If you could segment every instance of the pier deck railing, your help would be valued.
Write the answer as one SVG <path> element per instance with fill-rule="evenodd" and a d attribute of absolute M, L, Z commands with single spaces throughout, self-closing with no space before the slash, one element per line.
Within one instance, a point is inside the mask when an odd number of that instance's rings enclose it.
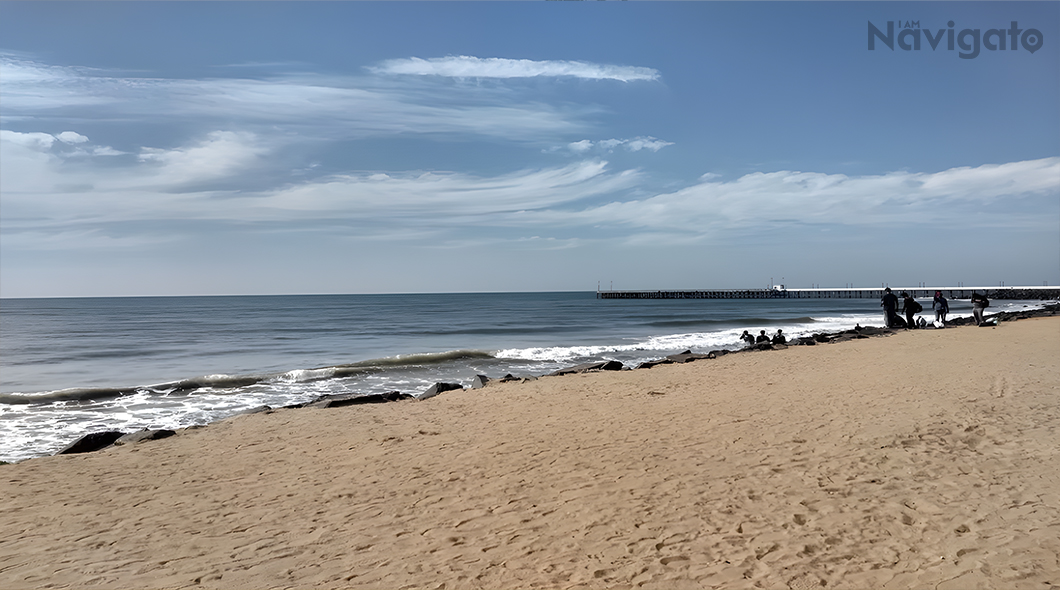
<path fill-rule="evenodd" d="M 643 290 L 637 291 L 615 290 L 597 290 L 597 299 L 815 299 L 858 298 L 881 299 L 885 292 L 882 288 L 824 288 L 802 289 L 715 289 L 693 290 Z M 1060 299 L 1060 288 L 1044 286 L 961 287 L 890 287 L 896 295 L 906 291 L 915 298 L 930 298 L 939 290 L 947 299 L 968 299 L 974 291 L 984 294 L 990 299 L 1041 300 Z"/>

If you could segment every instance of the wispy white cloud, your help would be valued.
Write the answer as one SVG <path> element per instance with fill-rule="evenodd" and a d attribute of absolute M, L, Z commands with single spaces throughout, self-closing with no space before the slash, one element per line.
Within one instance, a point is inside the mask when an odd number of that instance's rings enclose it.
<path fill-rule="evenodd" d="M 673 143 L 657 139 L 650 137 L 638 137 L 630 139 L 610 139 L 595 141 L 586 139 L 567 144 L 567 149 L 578 154 L 583 154 L 594 149 L 603 152 L 613 152 L 616 148 L 621 147 L 632 152 L 646 150 L 657 152 L 667 146 L 674 145 Z"/>
<path fill-rule="evenodd" d="M 296 130 L 299 138 L 350 139 L 391 135 L 470 134 L 516 141 L 539 140 L 557 133 L 567 133 L 584 128 L 582 117 L 593 109 L 514 100 L 508 92 L 477 89 L 472 96 L 462 89 L 432 89 L 380 79 L 299 74 L 259 79 L 236 78 L 170 79 L 131 76 L 81 68 L 50 66 L 0 55 L 4 79 L 4 120 L 88 119 L 121 123 L 172 124 L 236 127 L 261 133 L 266 129 Z"/>
<path fill-rule="evenodd" d="M 288 223 L 327 219 L 376 228 L 447 227 L 453 232 L 486 224 L 514 228 L 512 240 L 560 228 L 575 229 L 587 236 L 610 231 L 651 240 L 651 235 L 694 236 L 745 228 L 766 231 L 768 227 L 831 224 L 862 227 L 901 224 L 964 224 L 968 226 L 1033 226 L 1056 221 L 1042 217 L 1042 202 L 1060 198 L 1060 157 L 975 167 L 960 167 L 933 173 L 898 172 L 867 176 L 788 171 L 749 174 L 727 182 L 715 174 L 704 174 L 695 184 L 674 192 L 630 200 L 631 191 L 643 191 L 643 178 L 637 170 L 609 171 L 605 161 L 585 160 L 564 167 L 538 168 L 485 177 L 456 172 L 412 172 L 392 170 L 309 179 L 277 187 L 235 191 L 209 188 L 209 182 L 236 179 L 266 162 L 271 148 L 254 134 L 218 131 L 176 149 L 141 149 L 139 156 L 105 168 L 77 164 L 71 155 L 53 147 L 62 144 L 52 134 L 1 132 L 4 167 L 3 183 L 6 229 L 60 227 L 66 231 L 80 223 L 174 220 Z M 1003 217 L 983 214 L 1003 206 Z M 92 146 L 88 138 L 78 146 Z"/>
<path fill-rule="evenodd" d="M 656 152 L 665 147 L 673 144 L 673 142 L 668 142 L 649 137 L 644 138 L 639 137 L 631 140 L 625 140 L 625 147 L 631 151 L 639 151 L 644 149 Z"/>
<path fill-rule="evenodd" d="M 344 176 L 287 188 L 261 198 L 249 199 L 243 205 L 278 215 L 327 216 L 341 215 L 377 219 L 418 220 L 424 224 L 461 223 L 488 218 L 495 223 L 505 216 L 533 210 L 561 207 L 586 198 L 610 194 L 633 186 L 639 180 L 636 171 L 606 172 L 607 162 L 586 161 L 559 168 L 519 171 L 493 177 L 479 177 L 460 173 L 376 174 L 364 176 Z"/>
<path fill-rule="evenodd" d="M 650 81 L 658 80 L 660 75 L 657 70 L 645 67 L 611 65 L 577 61 L 547 60 L 540 61 L 524 59 L 484 58 L 469 56 L 446 56 L 448 57 L 423 59 L 415 57 L 389 60 L 369 69 L 375 73 L 388 74 L 466 78 L 495 78 L 572 77 L 591 80 Z"/>
<path fill-rule="evenodd" d="M 716 175 L 703 175 L 699 183 L 675 192 L 627 202 L 614 202 L 573 213 L 541 212 L 536 219 L 538 223 L 584 225 L 592 224 L 634 228 L 644 232 L 661 231 L 707 234 L 720 230 L 753 227 L 763 230 L 780 225 L 833 224 L 862 227 L 901 224 L 963 224 L 967 227 L 1055 227 L 1056 220 L 1042 215 L 1041 204 L 1051 202 L 1054 212 L 1060 196 L 1060 158 L 1041 159 L 975 167 L 960 167 L 933 173 L 894 172 L 882 175 L 862 176 L 786 171 L 749 174 L 732 181 L 720 181 Z M 991 207 L 1004 207 L 1005 216 L 983 214 Z M 1020 210 L 1020 202 L 1037 199 L 1038 206 Z"/>
<path fill-rule="evenodd" d="M 0 130 L 0 136 L 3 141 L 13 146 L 17 146 L 39 152 L 49 152 L 58 147 L 63 149 L 57 151 L 67 156 L 97 155 L 101 156 L 120 155 L 124 153 L 107 146 L 91 145 L 88 137 L 72 131 L 65 131 L 55 135 L 38 132 L 30 132 L 26 133 L 9 130 Z M 78 146 L 82 144 L 90 144 L 86 146 L 74 148 L 65 146 Z M 83 147 L 92 147 L 86 151 Z"/>
<path fill-rule="evenodd" d="M 229 177 L 252 166 L 269 151 L 253 134 L 242 132 L 215 131 L 208 134 L 205 140 L 193 145 L 174 149 L 142 148 L 138 157 L 141 162 L 157 164 L 151 168 L 146 177 L 151 184 L 167 189 L 202 181 Z"/>
<path fill-rule="evenodd" d="M 260 166 L 270 150 L 253 134 L 217 131 L 173 150 L 143 148 L 137 156 L 102 169 L 46 148 L 55 136 L 4 131 L 0 141 L 5 171 L 0 183 L 4 196 L 6 232 L 45 232 L 49 228 L 66 236 L 78 236 L 78 226 L 121 223 L 128 233 L 138 223 L 153 221 L 205 221 L 242 224 L 257 222 L 292 225 L 315 221 L 363 226 L 373 233 L 392 233 L 413 227 L 444 227 L 450 231 L 482 224 L 506 223 L 524 211 L 567 207 L 584 199 L 610 195 L 637 185 L 640 175 L 635 171 L 610 172 L 604 161 L 584 161 L 561 167 L 530 169 L 486 177 L 454 172 L 411 172 L 393 171 L 328 176 L 259 190 L 225 190 L 219 187 L 242 185 L 224 181 L 239 178 Z"/>

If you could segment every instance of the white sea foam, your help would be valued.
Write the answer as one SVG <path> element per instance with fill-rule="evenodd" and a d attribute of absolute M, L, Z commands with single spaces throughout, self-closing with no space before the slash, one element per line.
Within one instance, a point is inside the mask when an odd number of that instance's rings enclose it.
<path fill-rule="evenodd" d="M 336 373 L 336 369 L 332 366 L 327 368 L 313 369 L 299 369 L 286 372 L 274 378 L 273 380 L 279 382 L 298 383 L 326 379 L 333 377 Z"/>
<path fill-rule="evenodd" d="M 700 352 L 718 349 L 737 349 L 743 346 L 740 336 L 745 328 L 754 336 L 763 331 L 771 338 L 779 329 L 789 338 L 797 338 L 823 332 L 832 332 L 851 329 L 858 325 L 882 325 L 882 314 L 847 314 L 812 318 L 812 321 L 787 324 L 751 325 L 741 329 L 729 329 L 705 332 L 682 333 L 653 336 L 625 344 L 539 347 L 502 349 L 495 352 L 495 356 L 500 359 L 545 362 L 569 362 L 581 359 L 613 355 L 636 356 L 643 360 L 685 350 Z"/>

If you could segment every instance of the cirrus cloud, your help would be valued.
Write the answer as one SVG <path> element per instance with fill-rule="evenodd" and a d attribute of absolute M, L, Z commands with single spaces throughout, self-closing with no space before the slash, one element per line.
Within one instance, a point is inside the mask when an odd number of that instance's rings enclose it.
<path fill-rule="evenodd" d="M 463 78 L 520 78 L 543 77 L 572 77 L 591 80 L 652 81 L 659 79 L 660 75 L 654 68 L 600 64 L 579 61 L 549 60 L 538 61 L 525 59 L 483 58 L 468 56 L 448 56 L 441 58 L 424 59 L 415 57 L 387 60 L 369 69 L 375 73 L 390 74 Z"/>
<path fill-rule="evenodd" d="M 1056 213 L 1060 187 L 1060 157 L 969 167 L 959 167 L 932 173 L 898 171 L 880 175 L 853 176 L 795 171 L 757 172 L 724 182 L 715 174 L 704 174 L 698 183 L 675 192 L 656 195 L 649 198 L 610 203 L 576 212 L 545 211 L 536 215 L 534 221 L 543 224 L 583 226 L 588 225 L 634 228 L 645 233 L 668 232 L 701 235 L 732 229 L 753 227 L 766 232 L 769 227 L 836 224 L 857 227 L 884 226 L 898 224 L 959 224 L 966 227 L 1055 227 L 1055 216 L 1042 216 L 1042 206 Z"/>

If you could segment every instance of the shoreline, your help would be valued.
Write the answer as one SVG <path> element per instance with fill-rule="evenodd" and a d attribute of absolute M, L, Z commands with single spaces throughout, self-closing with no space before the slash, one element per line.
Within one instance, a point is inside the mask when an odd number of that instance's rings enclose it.
<path fill-rule="evenodd" d="M 710 361 L 663 365 L 647 370 L 594 372 L 446 392 L 423 404 L 413 401 L 320 410 L 283 410 L 238 416 L 161 440 L 109 448 L 96 453 L 35 458 L 0 467 L 0 586 L 6 587 L 328 587 L 594 588 L 615 587 L 989 587 L 1038 588 L 1060 575 L 1060 458 L 1055 443 L 1060 385 L 1055 354 L 1060 348 L 1056 317 L 1001 323 L 1000 328 L 899 331 L 888 338 L 855 339 L 840 346 L 795 346 L 770 354 L 729 354 Z"/>
<path fill-rule="evenodd" d="M 113 430 L 92 432 L 81 435 L 53 454 L 75 454 L 98 451 L 112 446 L 165 438 L 183 430 L 205 427 L 241 415 L 287 409 L 340 407 L 354 405 L 400 401 L 407 399 L 425 400 L 444 392 L 465 388 L 461 383 L 438 382 L 418 394 L 395 391 L 380 393 L 324 394 L 305 402 L 275 407 L 264 405 L 248 408 L 207 424 L 176 429 L 143 429 L 131 432 Z M 547 374 L 518 377 L 508 374 L 499 379 L 480 374 L 475 377 L 470 388 L 477 389 L 491 382 L 528 381 L 544 376 L 556 376 L 601 371 L 646 369 L 665 364 L 683 363 L 716 358 L 729 354 L 785 349 L 789 346 L 796 346 L 840 343 L 863 338 L 889 336 L 906 330 L 906 328 L 859 327 L 853 329 L 830 332 L 822 332 L 802 337 L 796 337 L 781 345 L 767 343 L 752 345 L 732 350 L 722 348 L 694 354 L 691 349 L 664 357 L 639 363 L 636 367 L 626 366 L 617 361 L 607 360 L 566 367 Z M 1036 317 L 1049 317 L 1060 313 L 1060 303 L 1048 303 L 1039 308 L 997 313 L 985 316 L 985 325 Z M 949 320 L 947 327 L 958 327 L 972 324 L 974 320 L 968 316 L 960 316 Z M 929 323 L 924 329 L 932 330 L 937 329 Z"/>

